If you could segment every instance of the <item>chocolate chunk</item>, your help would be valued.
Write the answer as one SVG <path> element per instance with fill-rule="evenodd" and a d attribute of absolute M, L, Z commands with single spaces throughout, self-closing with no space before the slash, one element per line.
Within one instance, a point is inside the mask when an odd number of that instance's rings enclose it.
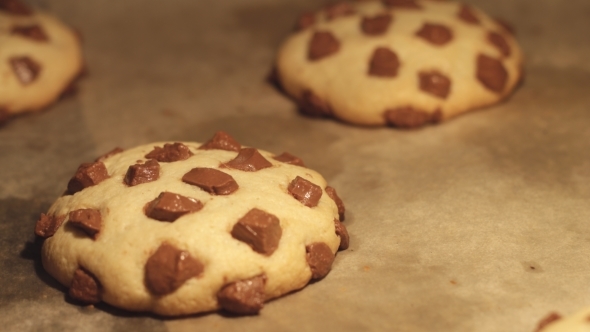
<path fill-rule="evenodd" d="M 102 162 L 96 162 L 92 163 L 84 163 L 80 165 L 75 174 L 70 180 L 68 184 L 68 193 L 73 194 L 78 192 L 88 187 L 93 186 L 98 184 L 109 177 L 108 171 L 105 166 Z"/>
<path fill-rule="evenodd" d="M 561 319 L 563 319 L 561 315 L 555 312 L 551 312 L 539 322 L 537 328 L 534 332 L 539 332 L 545 328 L 548 325 L 552 323 Z"/>
<path fill-rule="evenodd" d="M 462 5 L 462 6 L 458 14 L 458 18 L 459 18 L 463 21 L 469 24 L 480 24 L 480 20 L 479 19 L 475 14 L 472 8 L 467 5 Z"/>
<path fill-rule="evenodd" d="M 395 7 L 413 9 L 421 9 L 422 7 L 414 0 L 382 0 L 383 4 L 386 6 L 391 7 Z"/>
<path fill-rule="evenodd" d="M 65 219 L 65 216 L 61 216 L 49 215 L 42 213 L 39 219 L 36 224 L 35 230 L 35 234 L 40 237 L 47 238 L 53 236 L 59 228 Z"/>
<path fill-rule="evenodd" d="M 392 20 L 392 16 L 389 12 L 384 14 L 380 14 L 372 17 L 363 17 L 361 24 L 361 29 L 365 34 L 373 36 L 380 35 L 384 34 L 390 26 Z"/>
<path fill-rule="evenodd" d="M 29 7 L 18 0 L 0 0 L 0 10 L 5 11 L 6 11 L 11 14 L 16 15 L 32 15 L 32 11 Z"/>
<path fill-rule="evenodd" d="M 277 249 L 281 238 L 282 232 L 279 220 L 276 216 L 256 208 L 253 208 L 236 223 L 232 229 L 231 235 L 236 239 L 246 243 L 255 251 L 261 254 L 269 256 Z"/>
<path fill-rule="evenodd" d="M 316 31 L 313 35 L 309 43 L 308 56 L 309 61 L 316 61 L 324 58 L 334 54 L 340 49 L 340 43 L 333 34 L 327 31 Z"/>
<path fill-rule="evenodd" d="M 232 176 L 216 169 L 210 168 L 193 168 L 182 177 L 182 181 L 189 184 L 197 186 L 210 194 L 219 195 L 228 195 L 236 191 L 239 187 L 239 186 Z"/>
<path fill-rule="evenodd" d="M 326 186 L 325 190 L 329 197 L 336 203 L 339 215 L 339 220 L 344 220 L 345 218 L 345 207 L 343 202 L 339 197 L 337 194 L 336 190 L 332 187 L 330 186 Z"/>
<path fill-rule="evenodd" d="M 99 162 L 101 162 L 107 159 L 112 156 L 120 153 L 124 151 L 122 148 L 118 147 L 116 147 L 116 148 L 99 157 L 94 161 Z"/>
<path fill-rule="evenodd" d="M 508 32 L 513 35 L 517 34 L 516 33 L 515 29 L 512 24 L 505 20 L 500 18 L 495 18 L 496 23 L 497 23 Z"/>
<path fill-rule="evenodd" d="M 288 192 L 296 199 L 306 206 L 310 207 L 316 207 L 322 195 L 321 187 L 299 176 L 298 176 L 288 185 Z"/>
<path fill-rule="evenodd" d="M 252 148 L 242 148 L 236 157 L 223 165 L 225 167 L 236 169 L 244 171 L 253 172 L 258 171 L 262 169 L 267 168 L 273 165 L 261 155 L 256 149 Z"/>
<path fill-rule="evenodd" d="M 181 250 L 170 244 L 166 243 L 162 243 L 156 251 L 148 259 L 145 266 L 145 285 L 152 294 L 159 296 L 168 294 L 173 292 L 183 285 L 186 281 L 192 278 L 197 277 L 204 271 L 204 266 L 200 261 L 193 257 L 186 251 Z"/>
<path fill-rule="evenodd" d="M 192 156 L 193 154 L 186 145 L 177 142 L 169 145 L 169 143 L 165 144 L 163 148 L 159 147 L 154 147 L 154 149 L 145 156 L 145 158 L 154 159 L 160 162 L 173 162 L 178 161 L 185 160 Z"/>
<path fill-rule="evenodd" d="M 443 25 L 439 24 L 424 23 L 423 27 L 415 34 L 418 36 L 428 41 L 433 44 L 440 46 L 445 44 L 451 41 L 453 37 L 452 31 L 447 27 Z"/>
<path fill-rule="evenodd" d="M 85 304 L 95 304 L 101 301 L 101 286 L 98 280 L 90 273 L 79 267 L 74 273 L 71 285 L 69 289 L 68 295 L 72 298 Z"/>
<path fill-rule="evenodd" d="M 24 55 L 23 57 L 13 57 L 9 59 L 11 65 L 14 73 L 22 84 L 25 85 L 31 84 L 38 76 L 41 69 L 41 65 L 40 65 L 29 57 Z"/>
<path fill-rule="evenodd" d="M 196 212 L 202 209 L 203 205 L 199 200 L 183 196 L 182 195 L 169 192 L 162 192 L 157 198 L 147 204 L 145 210 L 145 214 L 149 217 L 161 221 L 167 221 L 171 222 L 186 214 Z"/>
<path fill-rule="evenodd" d="M 99 232 L 100 232 L 102 224 L 102 220 L 100 211 L 95 209 L 80 209 L 69 212 L 69 223 L 78 228 L 82 230 L 95 240 Z"/>
<path fill-rule="evenodd" d="M 327 20 L 331 20 L 339 17 L 348 16 L 353 14 L 356 12 L 354 8 L 348 3 L 344 2 L 340 2 L 336 3 L 330 4 L 324 7 L 325 12 Z"/>
<path fill-rule="evenodd" d="M 11 35 L 17 35 L 37 41 L 48 41 L 48 38 L 41 26 L 37 25 L 31 25 L 27 26 L 14 26 L 11 30 Z"/>
<path fill-rule="evenodd" d="M 511 49 L 506 40 L 501 34 L 494 32 L 488 32 L 487 38 L 489 42 L 493 44 L 500 52 L 504 57 L 509 57 L 511 53 Z"/>
<path fill-rule="evenodd" d="M 160 166 L 156 160 L 151 159 L 142 164 L 140 163 L 129 166 L 123 182 L 129 186 L 134 186 L 140 184 L 154 181 L 159 178 Z"/>
<path fill-rule="evenodd" d="M 295 28 L 296 31 L 300 31 L 308 28 L 315 24 L 316 20 L 315 15 L 313 12 L 303 12 L 299 17 L 296 23 Z"/>
<path fill-rule="evenodd" d="M 349 246 L 349 235 L 345 226 L 338 219 L 334 219 L 335 229 L 335 231 L 336 235 L 340 237 L 340 242 L 338 250 L 346 250 Z"/>
<path fill-rule="evenodd" d="M 386 77 L 393 77 L 397 76 L 398 70 L 400 64 L 396 53 L 385 47 L 378 47 L 374 52 L 371 58 L 369 68 L 369 75 L 373 76 Z"/>
<path fill-rule="evenodd" d="M 226 311 L 237 314 L 256 314 L 264 307 L 266 277 L 264 274 L 249 279 L 237 281 L 224 286 L 217 294 L 217 299 L 220 306 Z"/>
<path fill-rule="evenodd" d="M 300 111 L 304 114 L 311 116 L 318 117 L 327 117 L 332 115 L 332 110 L 328 103 L 321 99 L 310 90 L 304 90 L 299 105 Z"/>
<path fill-rule="evenodd" d="M 418 75 L 419 75 L 420 89 L 425 92 L 433 95 L 442 99 L 446 99 L 450 91 L 451 86 L 451 82 L 449 78 L 437 71 L 431 71 L 427 72 L 419 72 Z"/>
<path fill-rule="evenodd" d="M 485 87 L 494 92 L 498 93 L 502 93 L 507 82 L 508 78 L 508 73 L 501 61 L 488 56 L 483 54 L 479 54 L 477 58 L 477 70 L 476 74 L 477 78 Z"/>
<path fill-rule="evenodd" d="M 328 274 L 330 270 L 335 257 L 328 245 L 322 242 L 317 242 L 306 246 L 306 259 L 312 273 L 312 279 L 320 279 L 324 277 Z"/>
<path fill-rule="evenodd" d="M 272 157 L 274 159 L 281 162 L 293 165 L 300 166 L 304 167 L 305 166 L 303 161 L 298 157 L 286 152 L 284 152 L 280 155 Z"/>
<path fill-rule="evenodd" d="M 199 149 L 207 150 L 216 149 L 238 152 L 241 149 L 241 145 L 232 137 L 224 131 L 217 131 L 211 139 L 199 147 Z"/>
<path fill-rule="evenodd" d="M 387 123 L 389 125 L 400 128 L 417 128 L 429 123 L 438 123 L 441 119 L 442 115 L 439 109 L 433 113 L 429 113 L 425 111 L 415 109 L 411 107 L 401 107 L 399 108 L 393 109 L 385 111 L 384 116 Z"/>

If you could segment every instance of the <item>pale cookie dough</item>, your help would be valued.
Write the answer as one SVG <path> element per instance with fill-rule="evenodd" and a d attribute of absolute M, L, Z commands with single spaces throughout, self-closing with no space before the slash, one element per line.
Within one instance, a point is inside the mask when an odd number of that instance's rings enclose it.
<path fill-rule="evenodd" d="M 535 332 L 590 332 L 590 307 L 582 310 L 568 317 L 564 317 L 554 312 L 549 314 L 543 319 L 539 323 Z"/>
<path fill-rule="evenodd" d="M 68 89 L 81 72 L 83 67 L 83 62 L 79 38 L 75 32 L 55 18 L 47 14 L 40 12 L 29 7 L 19 0 L 0 0 L 0 123 L 12 116 L 23 112 L 39 110 L 56 101 L 64 91 Z"/>
<path fill-rule="evenodd" d="M 325 6 L 317 12 L 304 13 L 297 22 L 295 31 L 281 46 L 277 56 L 273 78 L 283 91 L 295 100 L 303 113 L 314 116 L 327 116 L 358 125 L 386 125 L 409 128 L 442 121 L 468 111 L 497 103 L 510 95 L 522 77 L 523 55 L 508 25 L 492 18 L 473 6 L 451 1 L 417 0 L 383 0 L 379 1 L 342 2 Z"/>
<path fill-rule="evenodd" d="M 205 144 L 186 142 L 182 143 L 162 142 L 145 145 L 124 151 L 118 148 L 90 163 L 82 164 L 68 184 L 66 191 L 37 222 L 35 233 L 45 239 L 42 249 L 42 262 L 46 270 L 69 290 L 70 297 L 83 303 L 105 302 L 114 306 L 135 311 L 148 311 L 163 315 L 183 315 L 220 309 L 239 314 L 256 314 L 263 306 L 264 302 L 305 286 L 310 280 L 323 278 L 330 270 L 337 250 L 348 248 L 348 233 L 341 221 L 344 217 L 344 205 L 333 188 L 329 186 L 320 174 L 304 166 L 302 160 L 287 153 L 279 155 L 242 146 L 226 133 L 219 132 Z"/>

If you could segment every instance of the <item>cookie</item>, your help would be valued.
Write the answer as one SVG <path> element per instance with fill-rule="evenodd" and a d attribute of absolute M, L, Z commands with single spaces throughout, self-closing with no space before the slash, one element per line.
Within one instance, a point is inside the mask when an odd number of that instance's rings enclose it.
<path fill-rule="evenodd" d="M 82 71 L 83 63 L 79 38 L 75 32 L 55 18 L 47 14 L 35 10 L 18 0 L 0 0 L 0 122 L 5 121 L 12 116 L 23 112 L 39 110 L 56 101 L 64 92 L 68 92 L 73 82 Z"/>
<path fill-rule="evenodd" d="M 304 13 L 297 21 L 295 30 L 281 46 L 276 59 L 273 78 L 283 91 L 297 102 L 302 113 L 312 116 L 331 117 L 353 124 L 374 126 L 383 125 L 406 128 L 417 127 L 446 120 L 468 111 L 500 102 L 511 94 L 522 77 L 523 55 L 510 28 L 504 22 L 493 19 L 475 7 L 457 2 L 428 0 L 384 0 L 380 1 L 341 2 L 325 6 L 318 11 Z"/>
<path fill-rule="evenodd" d="M 590 331 L 590 308 L 586 308 L 568 317 L 563 317 L 559 314 L 554 312 L 550 313 L 539 322 L 535 332 L 559 332 L 582 331 Z"/>
<path fill-rule="evenodd" d="M 81 164 L 67 185 L 67 191 L 38 220 L 34 233 L 44 239 L 42 250 L 42 263 L 47 272 L 68 288 L 68 295 L 76 301 L 90 304 L 102 301 L 127 310 L 151 312 L 162 315 L 182 315 L 221 309 L 238 314 L 257 314 L 266 301 L 303 287 L 311 280 L 323 279 L 330 270 L 337 251 L 348 247 L 349 237 L 343 222 L 345 209 L 342 201 L 319 173 L 305 167 L 301 159 L 287 153 L 277 155 L 250 147 L 245 147 L 224 132 L 219 132 L 206 143 L 178 142 L 153 143 L 126 150 L 116 149 L 92 162 Z"/>

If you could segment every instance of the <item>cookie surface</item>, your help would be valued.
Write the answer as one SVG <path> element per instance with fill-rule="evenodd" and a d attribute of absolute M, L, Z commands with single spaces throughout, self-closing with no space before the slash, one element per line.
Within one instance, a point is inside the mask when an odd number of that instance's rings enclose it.
<path fill-rule="evenodd" d="M 18 0 L 0 0 L 0 120 L 4 120 L 13 115 L 28 111 L 35 111 L 43 108 L 56 101 L 80 73 L 83 65 L 80 42 L 75 32 L 50 15 L 34 10 Z"/>
<path fill-rule="evenodd" d="M 37 222 L 35 233 L 45 239 L 42 250 L 42 262 L 46 270 L 69 290 L 70 297 L 83 303 L 106 302 L 114 306 L 135 311 L 148 311 L 163 315 L 179 315 L 223 309 L 238 314 L 253 314 L 258 312 L 266 301 L 303 287 L 312 279 L 321 279 L 329 272 L 337 250 L 348 248 L 348 234 L 340 220 L 344 215 L 344 205 L 336 193 L 317 172 L 303 166 L 302 160 L 287 153 L 279 155 L 242 146 L 227 134 L 219 132 L 205 144 L 165 142 L 150 144 L 123 151 L 115 150 L 91 163 L 82 164 L 68 184 L 68 189 Z"/>
<path fill-rule="evenodd" d="M 445 120 L 470 110 L 494 104 L 506 98 L 513 90 L 522 76 L 523 55 L 515 39 L 507 25 L 491 18 L 477 8 L 452 1 L 418 0 L 383 0 L 379 1 L 341 2 L 326 6 L 317 12 L 304 13 L 296 23 L 296 31 L 280 46 L 275 65 L 275 79 L 282 89 L 298 103 L 302 112 L 309 115 L 334 117 L 343 121 L 360 125 L 389 125 L 399 127 L 416 127 Z"/>
<path fill-rule="evenodd" d="M 540 321 L 535 332 L 583 332 L 590 331 L 590 308 L 585 308 L 569 316 L 564 317 L 554 312 L 549 314 Z"/>

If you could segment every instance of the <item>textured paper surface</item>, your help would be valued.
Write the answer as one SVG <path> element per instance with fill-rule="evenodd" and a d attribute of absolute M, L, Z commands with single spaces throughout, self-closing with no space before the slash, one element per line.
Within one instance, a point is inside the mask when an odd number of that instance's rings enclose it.
<path fill-rule="evenodd" d="M 0 326 L 11 331 L 113 330 L 172 331 L 531 331 L 550 310 L 568 314 L 590 304 L 590 70 L 589 1 L 540 0 L 468 1 L 492 14 L 513 22 L 527 58 L 525 83 L 506 103 L 460 117 L 444 124 L 413 131 L 360 128 L 332 121 L 299 117 L 292 103 L 263 82 L 276 50 L 300 11 L 319 6 L 313 0 L 133 1 L 104 1 L 50 0 L 33 2 L 57 15 L 83 32 L 90 75 L 81 83 L 81 93 L 39 114 L 19 118 L 0 129 Z M 235 318 L 216 313 L 173 319 L 129 313 L 101 304 L 95 308 L 78 307 L 66 301 L 63 288 L 44 272 L 39 262 L 40 245 L 32 234 L 36 220 L 62 192 L 78 165 L 118 146 L 125 148 L 161 140 L 205 141 L 217 130 L 226 130 L 244 144 L 279 153 L 287 151 L 301 157 L 308 166 L 323 174 L 345 202 L 348 209 L 346 223 L 351 236 L 351 248 L 338 254 L 332 272 L 322 281 L 266 305 L 259 316 Z"/>

